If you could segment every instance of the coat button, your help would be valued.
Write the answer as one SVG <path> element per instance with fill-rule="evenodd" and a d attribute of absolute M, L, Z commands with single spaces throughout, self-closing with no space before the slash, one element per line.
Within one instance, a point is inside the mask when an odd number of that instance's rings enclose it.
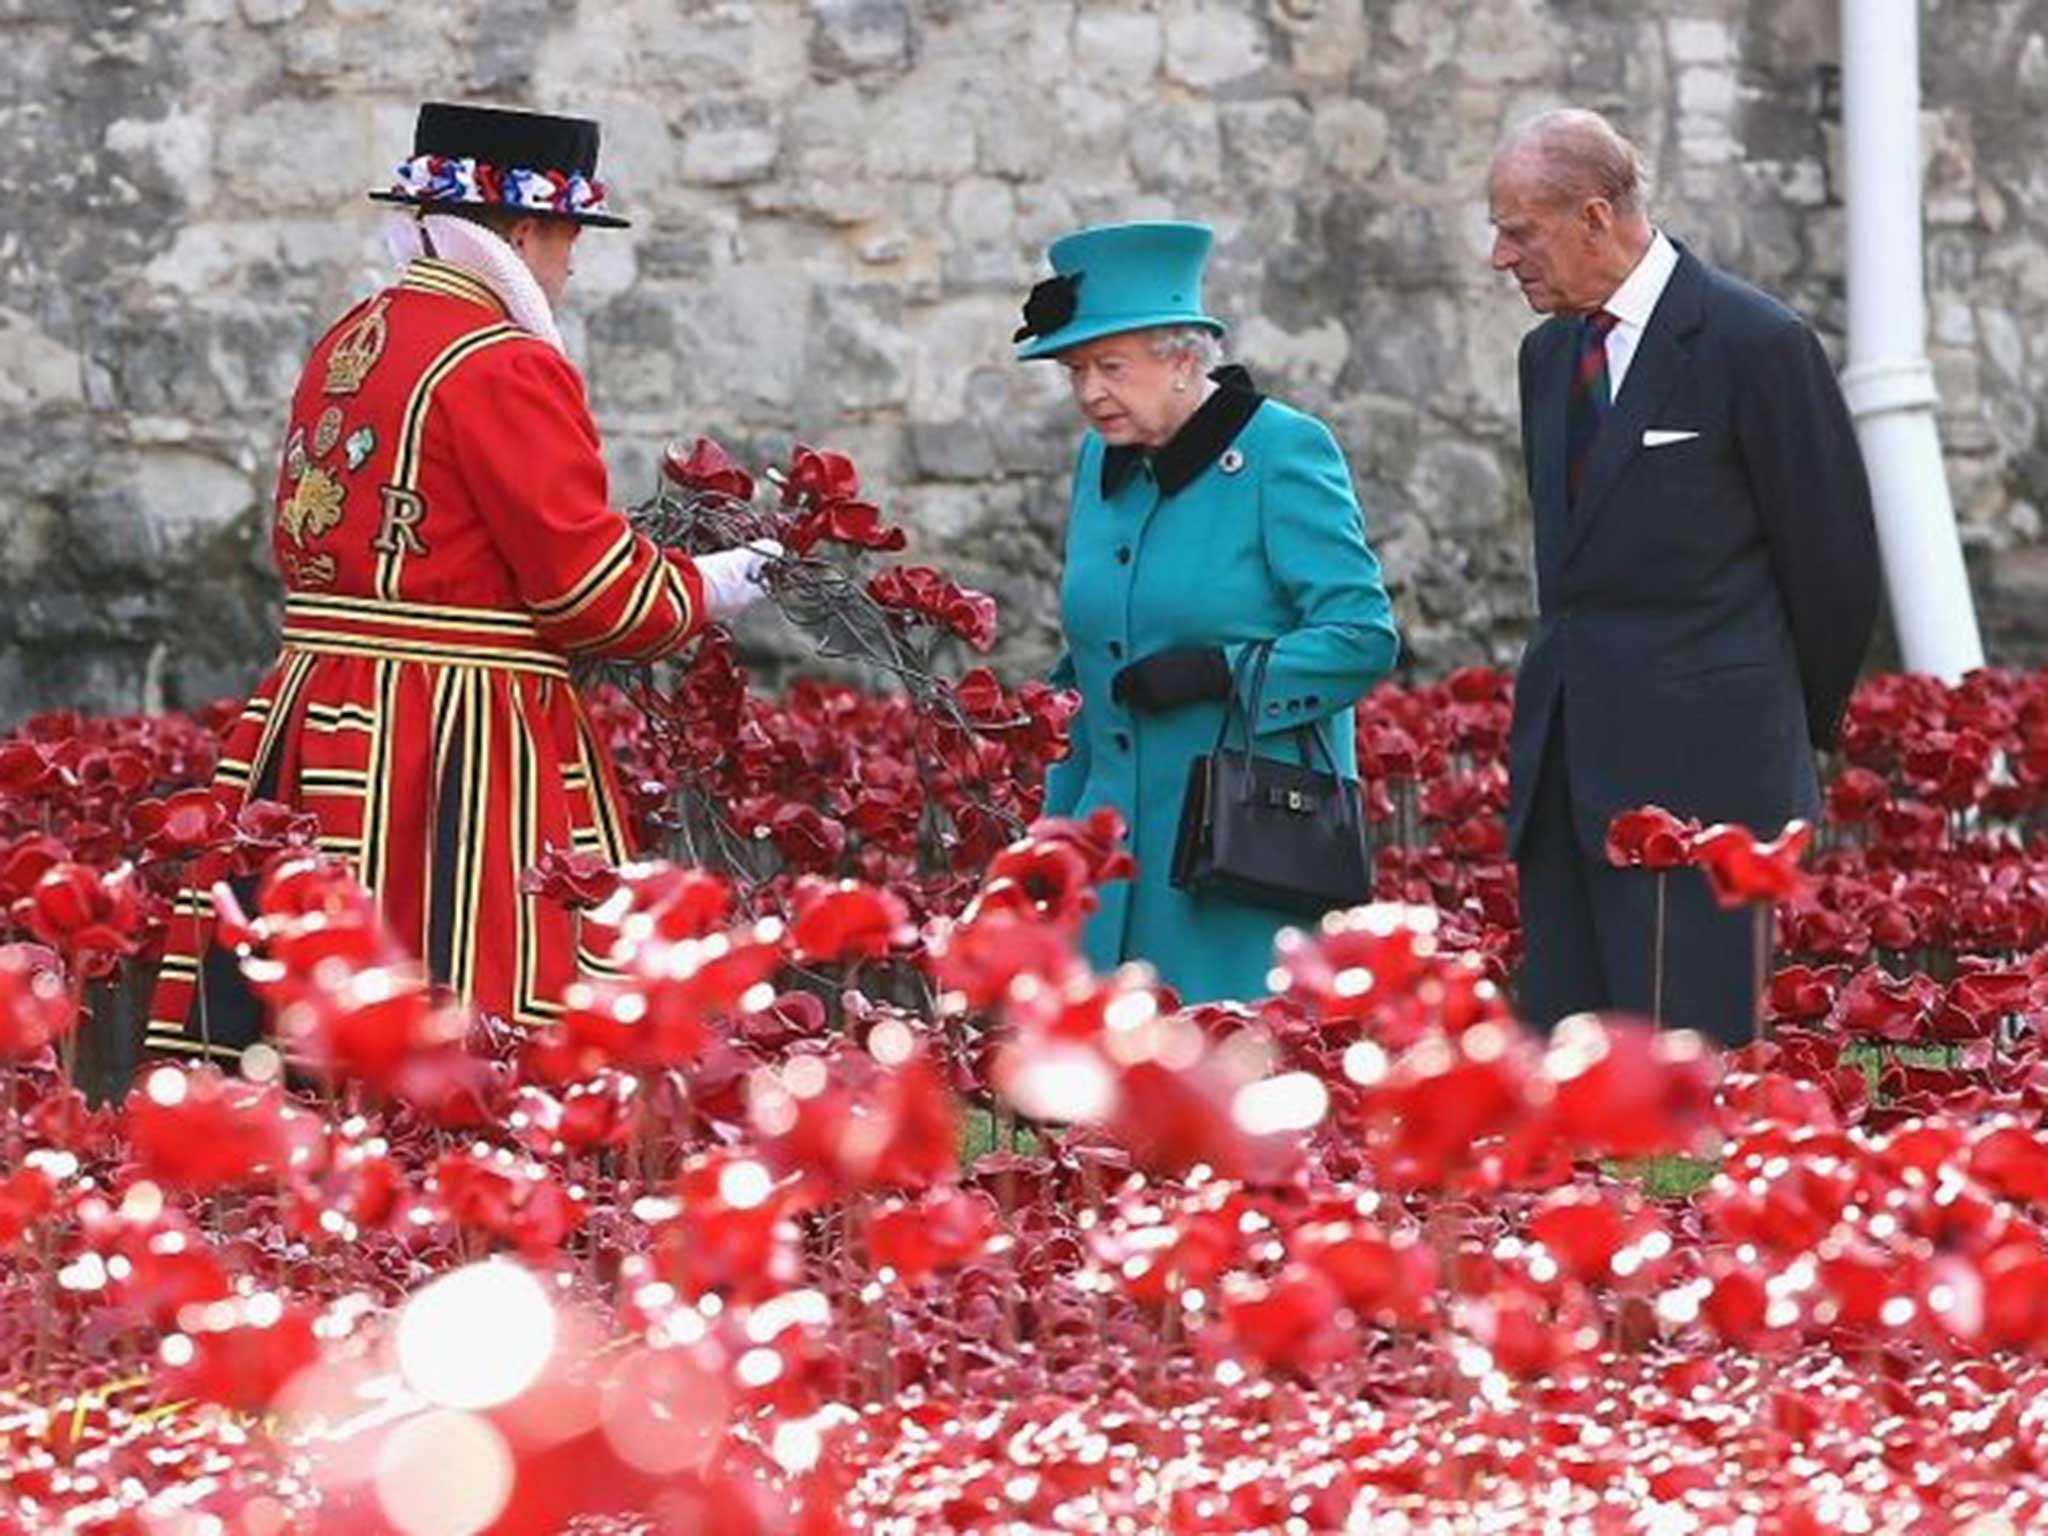
<path fill-rule="evenodd" d="M 1131 745 L 1131 739 L 1128 733 L 1119 731 L 1114 734 L 1113 740 L 1118 750 L 1128 751 Z"/>
<path fill-rule="evenodd" d="M 1117 547 L 1116 558 L 1120 564 L 1129 565 L 1133 553 L 1128 545 Z"/>
<path fill-rule="evenodd" d="M 1120 642 L 1112 640 L 1108 645 L 1108 651 L 1111 659 L 1121 659 L 1124 653 L 1124 648 Z"/>
<path fill-rule="evenodd" d="M 1218 461 L 1219 468 L 1224 475 L 1234 475 L 1243 468 L 1245 462 L 1244 455 L 1234 447 L 1224 450 Z"/>

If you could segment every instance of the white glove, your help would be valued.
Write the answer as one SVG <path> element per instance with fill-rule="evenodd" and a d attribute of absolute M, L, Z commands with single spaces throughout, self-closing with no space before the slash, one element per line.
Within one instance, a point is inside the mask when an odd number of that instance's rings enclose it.
<path fill-rule="evenodd" d="M 721 621 L 738 616 L 767 595 L 760 573 L 769 560 L 784 556 L 783 546 L 775 540 L 759 538 L 740 548 L 718 551 L 693 557 L 703 588 L 707 613 L 711 619 Z"/>

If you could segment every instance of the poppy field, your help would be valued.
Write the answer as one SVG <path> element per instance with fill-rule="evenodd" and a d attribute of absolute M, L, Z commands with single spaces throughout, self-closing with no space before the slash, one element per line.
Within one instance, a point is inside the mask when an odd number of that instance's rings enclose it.
<path fill-rule="evenodd" d="M 1642 808 L 1615 820 L 1609 857 L 1697 881 L 1761 915 L 1756 1040 L 1730 1053 L 1648 1019 L 1578 1017 L 1541 1039 L 1512 1017 L 1520 932 L 1501 822 L 1512 677 L 1479 668 L 1361 700 L 1356 735 L 1376 843 L 1377 901 L 1278 937 L 1268 997 L 1185 1007 L 1142 966 L 1092 975 L 1076 941 L 1099 887 L 1131 874 L 1117 818 L 1038 819 L 1043 768 L 1064 751 L 1071 697 L 952 661 L 993 639 L 996 605 L 927 566 L 870 566 L 903 547 L 840 456 L 802 450 L 765 491 L 710 443 L 694 445 L 642 519 L 674 543 L 773 534 L 788 547 L 770 589 L 825 657 L 866 663 L 868 686 L 812 677 L 767 697 L 715 631 L 676 669 L 596 678 L 592 706 L 653 859 L 621 868 L 552 848 L 526 876 L 532 898 L 578 908 L 610 954 L 545 1030 L 518 1032 L 432 987 L 310 818 L 258 799 L 229 815 L 206 789 L 233 704 L 185 715 L 22 720 L 0 746 L 0 1530 L 235 1536 L 304 1532 L 1383 1532 L 1442 1530 L 2019 1532 L 2048 1521 L 2048 673 L 1868 678 L 1827 768 L 1825 818 L 1766 841 Z M 261 1045 L 127 1067 L 172 901 L 190 883 L 215 890 L 223 942 L 271 1021 Z"/>

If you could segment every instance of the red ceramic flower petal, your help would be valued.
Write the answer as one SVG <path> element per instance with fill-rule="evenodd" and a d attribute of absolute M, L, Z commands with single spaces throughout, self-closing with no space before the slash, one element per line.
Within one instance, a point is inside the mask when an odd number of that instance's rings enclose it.
<path fill-rule="evenodd" d="M 853 497 L 859 492 L 858 474 L 851 460 L 844 455 L 830 451 L 818 451 L 798 443 L 794 450 L 792 461 L 784 478 L 782 495 L 785 502 L 827 502 Z"/>
<path fill-rule="evenodd" d="M 223 1078 L 212 1070 L 162 1066 L 152 1069 L 127 1101 L 127 1122 L 136 1161 L 148 1177 L 169 1188 L 201 1193 L 277 1184 L 322 1134 L 318 1121 L 292 1105 L 278 1089 Z"/>
<path fill-rule="evenodd" d="M 75 1026 L 78 1011 L 55 954 L 41 946 L 15 943 L 0 946 L 0 1060 L 14 1062 L 34 1058 Z"/>
<path fill-rule="evenodd" d="M 1705 870 L 1717 901 L 1727 907 L 1784 900 L 1799 887 L 1799 865 L 1812 836 L 1812 827 L 1803 821 L 1792 821 L 1772 842 L 1760 843 L 1748 828 L 1725 824 L 1708 828 L 1694 837 L 1691 848 L 1692 860 Z"/>
<path fill-rule="evenodd" d="M 687 491 L 702 491 L 730 497 L 739 501 L 751 501 L 754 490 L 753 480 L 723 448 L 713 440 L 699 436 L 686 450 L 673 441 L 665 448 L 662 470 L 664 477 Z"/>
<path fill-rule="evenodd" d="M 1681 1030 L 1660 1030 L 1642 1021 L 1581 1015 L 1563 1021 L 1554 1033 L 1544 1061 L 1544 1073 L 1555 1086 L 1548 1116 L 1560 1139 L 1580 1154 L 1633 1157 L 1694 1150 L 1711 1124 L 1719 1067 L 1700 1037 Z"/>
<path fill-rule="evenodd" d="M 800 880 L 795 893 L 790 939 L 797 958 L 813 964 L 882 958 L 910 936 L 908 913 L 902 901 L 891 892 L 852 880 L 833 881 Z"/>
<path fill-rule="evenodd" d="M 1650 805 L 1617 814 L 1609 824 L 1605 849 L 1608 862 L 1619 867 L 1636 867 L 1660 870 L 1682 867 L 1692 861 L 1692 842 L 1700 830 L 1696 822 L 1682 819 L 1657 806 Z"/>

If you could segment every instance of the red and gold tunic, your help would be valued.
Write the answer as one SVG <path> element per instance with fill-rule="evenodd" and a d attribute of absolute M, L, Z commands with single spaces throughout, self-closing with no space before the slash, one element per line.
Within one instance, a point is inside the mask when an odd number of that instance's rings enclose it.
<path fill-rule="evenodd" d="M 215 790 L 230 810 L 255 797 L 317 814 L 321 848 L 349 861 L 435 977 L 484 1012 L 526 1024 L 547 1020 L 579 966 L 576 914 L 521 891 L 521 876 L 548 845 L 630 858 L 629 831 L 611 766 L 569 679 L 570 656 L 652 659 L 679 649 L 701 625 L 702 591 L 695 567 L 632 531 L 609 500 L 598 438 L 576 370 L 552 347 L 510 323 L 495 293 L 462 267 L 419 259 L 396 284 L 349 312 L 317 345 L 296 391 L 277 489 L 273 551 L 287 587 L 281 653 L 226 738 Z M 196 887 L 180 895 L 148 1029 L 154 1049 L 232 1055 L 256 1038 L 258 1022 L 225 954 L 211 950 L 211 899 Z"/>

